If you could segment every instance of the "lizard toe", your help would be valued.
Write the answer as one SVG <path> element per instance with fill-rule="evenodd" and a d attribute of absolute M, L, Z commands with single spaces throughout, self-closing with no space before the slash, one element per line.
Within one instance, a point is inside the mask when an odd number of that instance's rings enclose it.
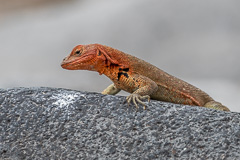
<path fill-rule="evenodd" d="M 130 95 L 126 98 L 128 105 L 129 106 L 132 101 L 138 110 L 139 107 L 136 101 L 136 97 L 134 93 L 134 95 L 132 94 Z"/>
<path fill-rule="evenodd" d="M 142 100 L 147 99 L 148 102 L 150 102 L 150 96 L 148 95 L 144 95 L 146 96 L 139 96 L 138 98 Z"/>
<path fill-rule="evenodd" d="M 138 94 L 132 94 L 128 96 L 127 99 L 128 104 L 131 104 L 129 103 L 133 102 L 137 109 L 139 108 L 138 103 L 144 106 L 144 109 L 146 109 L 146 104 L 141 100 L 146 99 L 148 99 L 148 103 L 150 100 L 150 96 L 147 95 L 143 96 L 142 96 Z"/>

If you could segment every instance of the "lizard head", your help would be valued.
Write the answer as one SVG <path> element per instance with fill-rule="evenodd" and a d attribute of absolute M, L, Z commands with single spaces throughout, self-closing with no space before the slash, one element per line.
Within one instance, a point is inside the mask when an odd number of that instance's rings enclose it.
<path fill-rule="evenodd" d="M 117 64 L 117 61 L 115 60 L 105 51 L 103 46 L 98 44 L 90 44 L 88 45 L 79 45 L 75 47 L 74 48 L 70 54 L 70 55 L 65 58 L 61 64 L 62 68 L 72 70 L 84 70 L 97 71 L 101 74 L 102 71 L 104 67 L 109 65 L 112 64 Z"/>
<path fill-rule="evenodd" d="M 62 68 L 72 70 L 91 70 L 95 71 L 94 62 L 95 64 L 96 54 L 97 48 L 93 46 L 85 45 L 79 45 L 75 47 L 74 47 L 71 53 L 65 58 L 64 58 L 62 63 L 61 64 Z"/>

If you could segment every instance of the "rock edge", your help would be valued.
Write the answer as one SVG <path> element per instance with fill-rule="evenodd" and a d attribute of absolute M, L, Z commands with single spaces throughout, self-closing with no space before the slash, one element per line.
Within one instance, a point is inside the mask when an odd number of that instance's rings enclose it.
<path fill-rule="evenodd" d="M 141 108 L 137 111 L 133 105 L 129 106 L 125 103 L 125 97 L 121 96 L 114 96 L 63 89 L 49 88 L 26 88 L 0 89 L 0 159 L 232 159 L 240 159 L 240 113 L 218 111 L 200 107 L 195 107 L 161 102 L 152 100 L 148 105 L 147 110 Z"/>

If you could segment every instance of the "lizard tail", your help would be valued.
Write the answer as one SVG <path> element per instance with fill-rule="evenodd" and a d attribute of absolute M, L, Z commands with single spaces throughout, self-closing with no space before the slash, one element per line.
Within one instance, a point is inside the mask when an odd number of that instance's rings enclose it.
<path fill-rule="evenodd" d="M 227 107 L 218 102 L 214 101 L 209 101 L 211 102 L 207 102 L 204 106 L 204 107 L 218 110 L 225 111 L 230 111 Z"/>

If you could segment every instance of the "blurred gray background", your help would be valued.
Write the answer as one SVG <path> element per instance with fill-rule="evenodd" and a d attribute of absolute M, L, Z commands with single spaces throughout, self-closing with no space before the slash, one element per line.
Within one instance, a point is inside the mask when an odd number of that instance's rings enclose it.
<path fill-rule="evenodd" d="M 98 43 L 110 46 L 143 59 L 153 64 L 167 72 L 192 84 L 200 88 L 209 94 L 216 100 L 221 102 L 227 106 L 233 111 L 240 112 L 240 66 L 239 62 L 240 54 L 240 1 L 236 0 L 197 0 L 199 1 L 185 0 L 178 1 L 172 0 L 119 0 L 117 1 L 109 0 L 0 0 L 0 71 L 1 75 L 0 82 L 0 88 L 23 87 L 38 87 L 42 86 L 64 88 L 68 88 L 78 90 L 100 92 L 108 86 L 111 82 L 106 76 L 99 76 L 97 72 L 83 71 L 75 71 L 63 70 L 60 65 L 63 58 L 69 54 L 74 46 L 80 44 Z M 122 96 L 128 94 L 121 92 Z"/>

